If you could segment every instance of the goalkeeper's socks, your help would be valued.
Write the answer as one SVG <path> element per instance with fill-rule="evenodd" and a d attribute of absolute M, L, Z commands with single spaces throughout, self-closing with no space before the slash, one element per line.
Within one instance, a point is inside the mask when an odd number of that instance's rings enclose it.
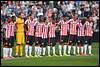
<path fill-rule="evenodd" d="M 31 56 L 32 52 L 32 46 L 29 46 L 29 56 Z"/>
<path fill-rule="evenodd" d="M 22 45 L 20 45 L 20 56 L 22 56 L 22 53 L 23 49 Z"/>
<path fill-rule="evenodd" d="M 20 45 L 16 45 L 16 56 L 18 56 L 19 46 Z"/>
<path fill-rule="evenodd" d="M 28 55 L 28 45 L 25 45 L 25 53 L 27 57 Z"/>
<path fill-rule="evenodd" d="M 59 55 L 62 55 L 62 45 L 59 45 Z"/>
<path fill-rule="evenodd" d="M 64 45 L 63 48 L 63 53 L 65 56 L 66 52 L 66 49 L 67 45 Z"/>
<path fill-rule="evenodd" d="M 9 48 L 9 56 L 12 56 L 12 48 Z"/>
<path fill-rule="evenodd" d="M 48 55 L 50 55 L 50 46 L 48 46 Z"/>

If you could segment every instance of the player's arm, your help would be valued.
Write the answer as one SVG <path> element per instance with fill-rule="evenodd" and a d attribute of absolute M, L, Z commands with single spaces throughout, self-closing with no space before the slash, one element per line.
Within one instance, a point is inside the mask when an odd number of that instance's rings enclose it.
<path fill-rule="evenodd" d="M 78 22 L 76 26 L 76 28 L 77 34 L 78 34 L 79 22 Z"/>
<path fill-rule="evenodd" d="M 27 32 L 28 30 L 28 23 L 26 19 L 25 24 L 26 25 L 24 25 Z"/>
<path fill-rule="evenodd" d="M 49 24 L 48 26 L 47 37 L 49 37 Z"/>
<path fill-rule="evenodd" d="M 7 39 L 6 36 L 6 30 L 7 29 L 3 28 L 4 36 L 5 39 Z"/>
<path fill-rule="evenodd" d="M 15 24 L 16 30 L 18 28 L 18 24 L 19 20 L 17 18 Z"/>
<path fill-rule="evenodd" d="M 92 32 L 93 30 L 92 34 L 95 30 L 94 27 L 94 23 L 92 22 L 93 23 L 92 28 Z"/>
<path fill-rule="evenodd" d="M 57 29 L 60 30 L 61 30 L 61 21 L 60 21 L 55 25 L 57 25 Z"/>

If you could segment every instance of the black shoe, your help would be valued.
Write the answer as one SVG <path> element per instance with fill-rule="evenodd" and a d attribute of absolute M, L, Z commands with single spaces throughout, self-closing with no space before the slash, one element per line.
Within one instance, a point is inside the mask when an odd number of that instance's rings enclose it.
<path fill-rule="evenodd" d="M 76 56 L 76 54 L 71 54 L 74 56 Z"/>
<path fill-rule="evenodd" d="M 14 56 L 15 58 L 19 56 Z"/>
<path fill-rule="evenodd" d="M 18 56 L 21 57 L 23 56 Z"/>

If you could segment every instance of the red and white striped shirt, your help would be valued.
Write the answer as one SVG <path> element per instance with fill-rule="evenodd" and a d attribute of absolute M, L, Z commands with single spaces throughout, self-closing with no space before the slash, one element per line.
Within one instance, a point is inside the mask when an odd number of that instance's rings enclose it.
<path fill-rule="evenodd" d="M 10 36 L 14 36 L 14 30 L 15 24 L 14 23 L 10 23 Z"/>
<path fill-rule="evenodd" d="M 3 26 L 4 30 L 5 28 L 5 32 L 4 35 L 5 33 L 5 38 L 10 38 L 10 24 L 9 23 L 5 23 Z"/>
<path fill-rule="evenodd" d="M 93 34 L 93 23 L 91 22 L 90 24 L 87 20 L 85 23 L 85 36 L 92 36 Z"/>
<path fill-rule="evenodd" d="M 78 29 L 77 36 L 85 36 L 85 25 L 83 25 L 83 24 L 79 22 L 77 26 L 78 26 Z"/>
<path fill-rule="evenodd" d="M 32 21 L 28 19 L 25 21 L 25 23 L 28 27 L 28 32 L 27 30 L 26 35 L 30 35 L 34 36 L 34 28 L 37 22 Z"/>
<path fill-rule="evenodd" d="M 45 23 L 44 23 L 42 31 L 42 38 L 47 38 L 48 36 L 48 25 Z"/>
<path fill-rule="evenodd" d="M 68 29 L 69 29 L 69 25 L 67 21 L 65 22 L 64 20 L 60 20 L 62 21 L 59 21 L 58 25 L 59 23 L 61 27 L 59 28 L 61 28 L 60 33 L 60 35 L 67 35 Z"/>
<path fill-rule="evenodd" d="M 52 22 L 48 24 L 49 26 L 49 37 L 55 37 L 56 26 L 53 24 L 52 23 Z"/>
<path fill-rule="evenodd" d="M 75 20 L 71 19 L 69 21 L 69 28 L 70 26 L 69 30 L 69 34 L 74 35 L 78 34 L 77 33 L 77 24 L 79 21 L 78 20 L 74 21 Z"/>
<path fill-rule="evenodd" d="M 35 36 L 38 37 L 42 37 L 42 33 L 43 23 L 37 23 L 36 25 L 36 29 Z"/>

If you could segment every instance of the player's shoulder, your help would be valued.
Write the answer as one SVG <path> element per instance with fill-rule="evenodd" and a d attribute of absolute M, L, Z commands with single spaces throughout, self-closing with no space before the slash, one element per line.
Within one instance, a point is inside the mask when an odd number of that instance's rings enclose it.
<path fill-rule="evenodd" d="M 81 24 L 81 22 L 77 22 L 77 25 Z"/>
<path fill-rule="evenodd" d="M 48 25 L 51 25 L 51 23 L 48 23 Z"/>
<path fill-rule="evenodd" d="M 69 19 L 69 21 L 73 21 L 73 19 Z"/>
<path fill-rule="evenodd" d="M 73 20 L 74 19 L 69 19 L 68 22 L 72 22 Z"/>
<path fill-rule="evenodd" d="M 16 18 L 16 21 L 19 21 L 20 19 L 21 18 Z"/>
<path fill-rule="evenodd" d="M 19 23 L 20 19 L 21 18 L 16 18 L 16 23 Z"/>
<path fill-rule="evenodd" d="M 63 22 L 65 20 L 61 20 L 58 22 Z"/>
<path fill-rule="evenodd" d="M 2 28 L 6 28 L 8 24 L 9 23 L 4 23 Z"/>

